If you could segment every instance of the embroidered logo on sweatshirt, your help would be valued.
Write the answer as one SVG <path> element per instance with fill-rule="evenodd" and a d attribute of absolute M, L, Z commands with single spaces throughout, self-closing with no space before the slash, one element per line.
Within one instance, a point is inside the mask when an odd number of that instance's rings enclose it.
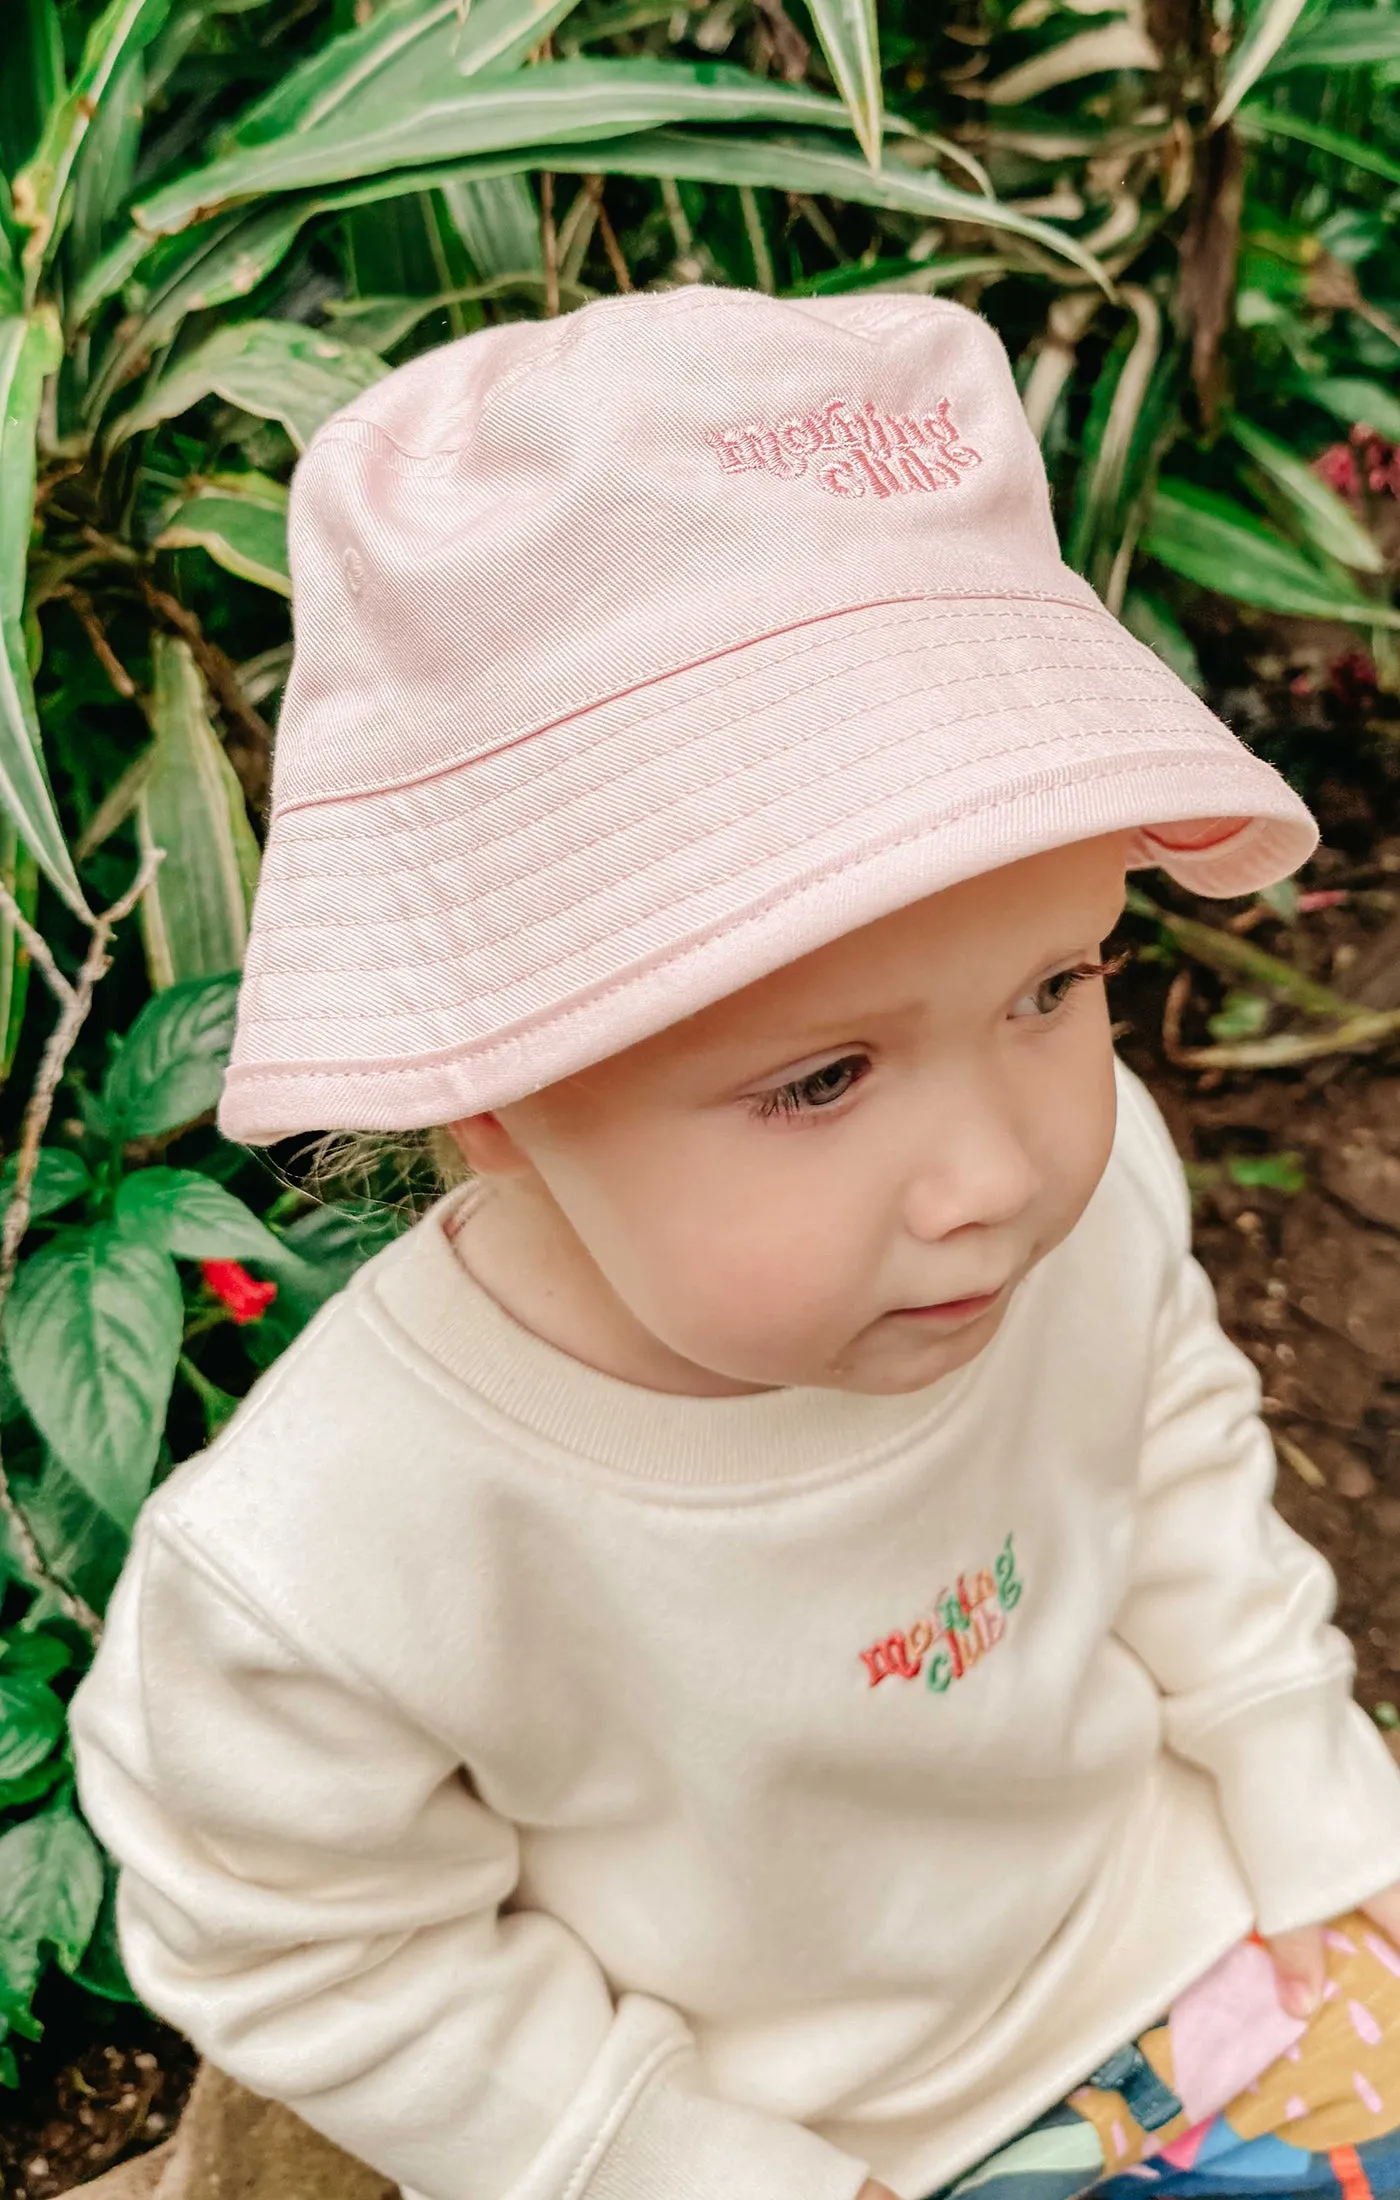
<path fill-rule="evenodd" d="M 914 1681 L 925 1671 L 928 1687 L 939 1694 L 947 1691 L 1005 1638 L 1007 1617 L 1021 1599 L 1024 1587 L 1017 1573 L 1012 1538 L 1009 1534 L 992 1568 L 959 1575 L 956 1586 L 940 1591 L 930 1612 L 859 1653 L 872 1688 L 892 1676 Z"/>
<path fill-rule="evenodd" d="M 945 396 L 928 412 L 919 415 L 886 413 L 872 403 L 841 396 L 817 411 L 789 417 L 770 427 L 755 423 L 708 434 L 725 472 L 765 471 L 783 480 L 798 479 L 814 466 L 822 489 L 841 497 L 879 497 L 958 486 L 964 473 L 981 462 L 981 454 L 961 440 Z"/>

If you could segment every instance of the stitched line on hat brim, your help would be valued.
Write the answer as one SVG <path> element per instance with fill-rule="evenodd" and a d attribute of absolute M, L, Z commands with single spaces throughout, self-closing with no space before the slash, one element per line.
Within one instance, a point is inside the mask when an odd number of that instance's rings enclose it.
<path fill-rule="evenodd" d="M 865 764 L 888 751 L 923 738 L 926 730 L 909 726 L 906 718 L 898 728 L 835 760 L 823 771 L 812 770 L 804 776 L 804 789 L 819 786 Z M 570 860 L 586 849 L 597 850 L 633 831 L 640 821 L 649 827 L 686 806 L 693 796 L 683 795 L 664 805 L 647 804 L 644 821 L 635 816 L 611 831 L 594 833 L 567 852 Z M 472 938 L 473 952 L 488 951 L 509 936 L 523 943 L 538 926 L 523 926 L 514 918 L 489 931 L 484 928 Z M 1019 741 L 988 753 L 981 761 L 998 762 L 1009 756 L 1033 754 L 1040 750 L 1061 745 L 1072 736 L 1062 733 L 1037 741 Z M 952 680 L 906 690 L 899 702 L 945 693 L 959 686 L 985 684 L 985 669 Z M 769 769 L 775 760 L 773 754 L 757 759 L 746 759 L 710 782 L 707 790 L 724 787 L 748 773 Z M 1124 691 L 1111 699 L 1127 709 L 1156 700 L 1150 687 L 1126 684 L 1131 675 L 1124 675 Z M 1022 706 L 1002 704 L 981 711 L 960 713 L 955 723 L 964 727 L 1008 715 Z M 392 854 L 379 866 L 357 863 L 358 877 L 392 875 L 402 870 L 402 856 Z M 343 859 L 326 869 L 300 868 L 297 885 L 338 878 L 344 869 Z M 1104 700 L 1101 687 L 1056 697 L 1056 707 L 1069 708 Z M 372 920 L 358 920 L 343 912 L 327 927 L 337 933 L 378 930 Z M 745 810 L 744 822 L 757 819 L 792 797 L 790 784 L 765 802 Z M 526 827 L 498 837 L 491 845 L 498 857 L 531 829 Z M 405 833 L 417 842 L 424 827 L 406 819 L 397 826 L 395 845 L 402 846 L 397 836 Z M 588 953 L 604 933 L 596 933 L 575 943 L 573 953 Z M 1084 672 L 1083 664 L 1038 666 L 1046 672 Z M 386 976 L 414 967 L 411 963 L 376 966 Z M 723 819 L 706 832 L 706 840 L 727 828 Z M 778 702 L 806 692 L 805 687 L 788 691 Z M 726 724 L 741 724 L 748 713 L 739 713 Z M 621 785 L 630 774 L 619 774 L 609 787 Z M 389 837 L 382 826 L 373 844 Z M 706 727 L 706 740 L 722 728 Z M 914 784 L 936 784 L 930 775 Z M 943 777 L 958 767 L 950 763 L 944 767 Z M 791 757 L 791 742 L 778 755 Z M 480 917 L 482 904 L 478 899 L 473 906 Z"/>
<path fill-rule="evenodd" d="M 427 1069 L 467 1060 L 486 1062 L 518 1047 L 534 1033 L 564 1028 L 664 971 L 681 968 L 704 953 L 828 887 L 832 881 L 922 839 L 935 839 L 937 830 L 924 821 L 893 836 L 883 836 L 856 853 L 834 860 L 814 876 L 771 890 L 758 905 L 721 924 L 707 926 L 702 938 L 651 954 L 625 975 L 593 985 L 565 1006 L 540 1010 L 491 1038 L 414 1054 L 413 1069 Z M 1097 758 L 1056 775 L 1043 774 L 1013 790 L 1002 789 L 959 805 L 938 820 L 939 829 L 1086 778 L 1115 779 L 1179 765 L 1200 767 L 1200 752 L 1194 748 L 1166 752 L 1148 760 L 1139 757 L 1117 760 Z M 308 1063 L 292 1061 L 271 1069 L 231 1065 L 226 1082 L 230 1084 L 280 1083 L 290 1077 L 365 1082 L 393 1078 L 394 1068 L 382 1064 L 368 1069 L 356 1063 Z M 1284 821 L 1253 817 L 1239 834 L 1240 843 L 1259 837 L 1261 829 L 1286 827 Z M 1131 732 L 1152 730 L 1145 726 L 1122 728 Z"/>
<path fill-rule="evenodd" d="M 979 596 L 939 591 L 879 599 L 818 614 L 674 666 L 579 706 L 526 731 L 507 735 L 483 748 L 401 778 L 369 786 L 298 797 L 274 805 L 274 817 L 402 792 L 470 768 L 474 764 L 561 728 L 579 718 L 691 672 L 790 634 L 864 612 L 917 603 L 1031 602 L 1056 603 L 1088 620 L 1105 623 L 1136 649 L 1142 648 L 1103 608 L 1040 592 Z"/>
<path fill-rule="evenodd" d="M 337 917 L 319 922 L 304 917 L 297 925 L 299 937 L 327 933 L 336 938 L 358 932 L 375 938 L 384 930 L 383 920 L 355 920 L 343 913 Z M 865 763 L 915 736 L 903 731 L 844 759 L 824 773 L 810 776 L 805 783 L 809 786 L 836 778 L 853 766 Z M 986 761 L 998 762 L 1009 756 L 1024 756 L 1043 750 L 1063 747 L 1067 740 L 1097 738 L 1102 729 L 1087 729 L 1083 735 L 1062 734 L 1037 742 L 1019 741 L 988 754 Z M 501 944 L 503 939 L 512 938 L 523 947 L 534 933 L 546 928 L 539 925 L 521 926 L 517 923 L 470 943 L 474 951 L 488 952 Z M 575 942 L 570 950 L 573 955 L 587 955 L 616 928 L 617 919 L 614 911 L 587 938 Z M 414 958 L 400 963 L 375 963 L 376 977 L 388 979 L 416 969 L 418 960 Z M 910 782 L 910 790 L 932 788 L 954 767 L 947 767 L 942 774 L 926 774 Z M 440 1001 L 439 1006 L 449 1014 L 468 1006 L 475 995 L 470 994 L 462 998 Z M 770 802 L 746 814 L 755 818 L 789 798 L 792 790 L 788 788 Z M 342 866 L 338 865 L 331 870 L 303 874 L 299 882 L 336 878 Z M 1150 732 L 1158 721 L 1154 719 L 1137 726 L 1120 724 L 1115 730 L 1122 732 Z M 1091 695 L 1072 695 L 1059 699 L 1069 707 L 1097 698 Z M 750 767 L 742 766 L 715 784 L 723 784 Z M 826 825 L 808 837 L 809 842 L 831 828 Z M 996 710 L 977 714 L 984 718 L 1000 715 Z M 405 912 L 400 922 L 412 921 L 413 912 Z M 521 970 L 516 979 L 530 976 L 533 972 Z M 792 852 L 796 854 L 805 843 L 798 842 Z M 559 921 L 557 912 L 546 924 Z M 1193 752 L 1198 768 L 1200 751 Z M 678 915 L 685 904 L 675 904 Z M 557 958 L 550 956 L 551 967 Z M 600 840 L 594 846 L 606 844 Z"/>
<path fill-rule="evenodd" d="M 764 659 L 764 675 L 799 661 L 807 669 L 818 666 L 809 679 L 757 700 L 719 720 L 708 714 L 715 701 L 751 674 L 751 666 L 736 666 L 707 685 L 704 698 L 707 713 L 703 737 L 708 741 L 751 718 L 756 721 L 789 701 L 823 686 L 829 676 L 811 642 L 799 636 L 788 649 Z M 1168 688 L 1173 675 L 1144 653 L 1131 665 L 1116 646 L 1117 630 L 1094 634 L 1076 664 L 1041 663 L 1033 668 L 1036 672 L 1077 671 L 1104 655 L 1124 679 L 1139 673 Z M 571 765 L 613 740 L 641 735 L 677 710 L 677 696 L 668 689 L 652 706 L 629 713 L 624 724 L 611 723 L 572 744 L 568 754 Z M 480 828 L 499 804 L 514 801 L 559 769 L 556 757 L 527 766 L 511 786 L 483 796 L 473 789 L 473 818 Z M 1061 622 L 1033 617 L 1024 619 L 1010 632 L 997 632 L 996 641 L 1020 643 L 1042 639 L 1064 640 Z M 867 638 L 903 631 L 914 622 L 908 617 L 891 616 L 866 629 Z M 394 800 L 454 774 L 438 773 L 435 778 L 364 800 Z M 938 693 L 957 682 L 934 682 L 906 691 L 913 695 Z M 937 641 L 940 656 L 970 638 L 960 633 Z M 881 650 L 880 662 L 887 665 L 899 657 L 919 653 L 918 643 L 900 652 Z M 619 789 L 634 775 L 632 767 L 609 776 L 609 790 Z M 425 828 L 421 820 L 400 828 L 421 836 Z M 980 682 L 986 675 L 985 662 L 969 679 Z M 600 836 L 590 832 L 584 845 L 596 845 Z M 648 759 L 644 758 L 635 769 L 645 769 Z M 665 814 L 649 807 L 648 816 Z M 932 646 L 926 634 L 924 648 Z"/>

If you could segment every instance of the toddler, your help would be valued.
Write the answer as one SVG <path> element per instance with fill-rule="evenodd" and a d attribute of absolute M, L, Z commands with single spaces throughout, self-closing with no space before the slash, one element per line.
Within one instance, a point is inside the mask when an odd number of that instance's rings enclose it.
<path fill-rule="evenodd" d="M 1042 467 L 993 332 L 951 303 L 888 295 L 787 302 L 697 287 L 477 334 L 393 373 L 319 433 L 296 478 L 290 523 L 297 636 L 223 1128 L 253 1144 L 315 1129 L 447 1126 L 472 1174 L 325 1309 L 213 1445 L 149 1502 L 74 1722 L 84 1807 L 122 1864 L 121 1940 L 137 1988 L 214 2060 L 426 2200 L 912 2200 L 954 2185 L 1024 2200 L 1154 2184 L 1175 2194 L 1400 2193 L 1400 1775 L 1356 1706 L 1326 1568 L 1276 1517 L 1255 1374 L 1218 1328 L 1174 1151 L 1147 1092 L 1114 1062 L 1101 980 L 1128 868 L 1155 863 L 1205 895 L 1246 894 L 1294 870 L 1316 838 L 1306 810 L 1059 561 Z"/>

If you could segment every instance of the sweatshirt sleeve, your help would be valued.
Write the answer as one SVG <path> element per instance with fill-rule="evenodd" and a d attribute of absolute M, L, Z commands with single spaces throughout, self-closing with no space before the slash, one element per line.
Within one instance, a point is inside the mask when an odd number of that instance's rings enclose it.
<path fill-rule="evenodd" d="M 1400 1772 L 1373 1723 L 1352 1699 L 1354 1663 L 1347 1639 L 1329 1623 L 1336 1598 L 1334 1580 L 1322 1557 L 1288 1527 L 1271 1506 L 1275 1467 L 1272 1442 L 1259 1414 L 1261 1388 L 1255 1368 L 1220 1329 L 1211 1282 L 1189 1252 L 1190 1219 L 1182 1172 L 1154 1106 L 1138 1086 L 1126 1104 L 1150 1111 L 1157 1196 L 1165 1198 L 1174 1243 L 1170 1286 L 1159 1319 L 1153 1383 L 1144 1435 L 1132 1580 L 1115 1632 L 1141 1658 L 1162 1693 L 1167 1746 L 1214 1777 L 1229 1832 L 1254 1897 L 1258 1927 L 1267 1934 L 1325 1920 L 1400 1879 Z"/>
<path fill-rule="evenodd" d="M 519 1871 L 517 1829 L 479 1802 L 454 1755 L 355 1679 L 310 1659 L 174 1529 L 147 1514 L 110 1611 L 106 1636 L 72 1713 L 83 1808 L 122 1866 L 118 1915 L 124 1957 L 139 1993 L 217 2065 L 260 2094 L 288 2102 L 311 2126 L 405 2187 L 406 2200 L 854 2200 L 867 2167 L 801 2126 L 707 2094 L 692 2035 L 676 2009 L 642 1994 L 613 1995 L 591 1951 L 557 1918 L 509 1904 Z"/>

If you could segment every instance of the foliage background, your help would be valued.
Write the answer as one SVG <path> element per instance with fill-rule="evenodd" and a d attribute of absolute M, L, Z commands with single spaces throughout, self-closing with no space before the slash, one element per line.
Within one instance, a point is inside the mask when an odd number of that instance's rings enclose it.
<path fill-rule="evenodd" d="M 1045 452 L 1068 556 L 1133 628 L 1198 686 L 1200 636 L 1271 613 L 1342 621 L 1364 651 L 1384 741 L 1400 678 L 1394 581 L 1400 430 L 1400 10 L 1288 0 L 885 0 L 532 0 L 7 0 L 0 130 L 0 1028 L 5 1368 L 0 1387 L 0 2082 L 15 2082 L 12 2036 L 35 2036 L 34 1995 L 54 1965 L 89 1996 L 127 1994 L 111 1927 L 111 1876 L 74 1803 L 64 1717 L 148 1487 L 217 1429 L 253 1379 L 397 1218 L 378 1198 L 313 1199 L 295 1152 L 268 1163 L 220 1142 L 211 1125 L 257 869 L 277 704 L 290 655 L 285 490 L 298 450 L 336 407 L 414 351 L 512 315 L 550 315 L 614 290 L 706 280 L 794 295 L 866 287 L 946 292 L 982 309 L 1005 336 Z M 158 848 L 165 856 L 124 928 L 97 924 Z"/>

